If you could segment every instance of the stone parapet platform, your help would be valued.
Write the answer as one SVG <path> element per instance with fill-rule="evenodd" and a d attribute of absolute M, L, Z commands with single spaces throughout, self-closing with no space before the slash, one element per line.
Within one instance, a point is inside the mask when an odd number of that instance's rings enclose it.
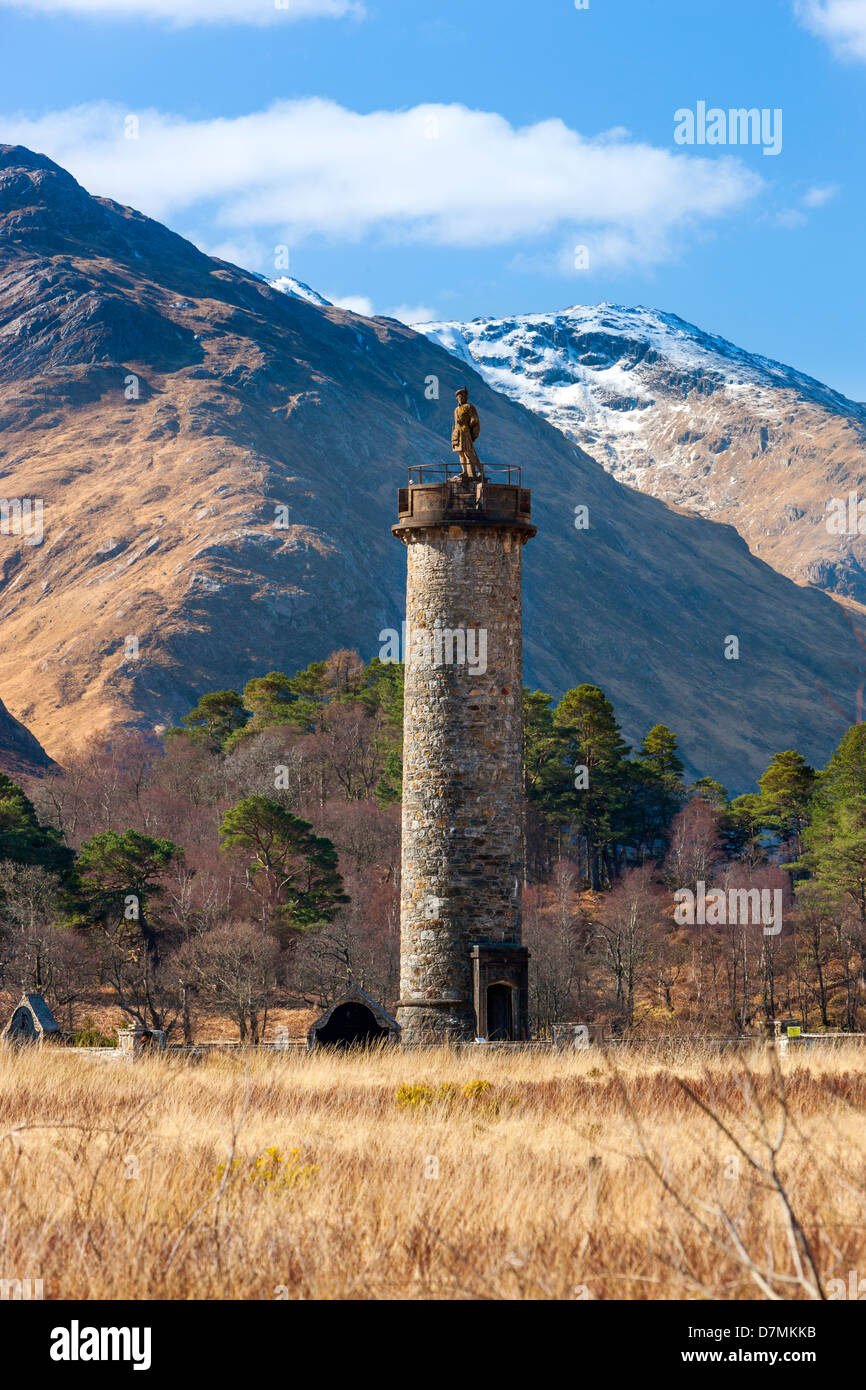
<path fill-rule="evenodd" d="M 507 528 L 525 533 L 526 540 L 535 535 L 537 529 L 531 520 L 531 492 L 518 483 L 485 482 L 466 485 L 460 480 L 444 480 L 439 482 L 413 482 L 398 491 L 398 522 L 391 527 L 394 535 L 404 540 L 407 532 L 426 528 L 447 526 Z"/>

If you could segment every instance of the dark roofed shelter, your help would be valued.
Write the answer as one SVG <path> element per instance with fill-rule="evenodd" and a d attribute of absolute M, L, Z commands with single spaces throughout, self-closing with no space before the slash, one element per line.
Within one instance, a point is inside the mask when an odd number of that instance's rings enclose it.
<path fill-rule="evenodd" d="M 310 1029 L 307 1038 L 307 1048 L 322 1046 L 343 1049 L 399 1041 L 400 1028 L 395 1019 L 364 991 L 354 986 L 334 1002 L 328 1010 L 319 1017 Z"/>

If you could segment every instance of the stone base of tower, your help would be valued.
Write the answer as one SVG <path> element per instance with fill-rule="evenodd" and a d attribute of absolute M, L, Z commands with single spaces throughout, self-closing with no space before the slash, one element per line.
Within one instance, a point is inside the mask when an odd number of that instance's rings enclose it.
<path fill-rule="evenodd" d="M 528 1002 L 528 949 L 515 942 L 482 942 L 472 944 L 463 963 L 471 996 L 460 1000 L 443 999 L 401 1000 L 397 1010 L 402 1043 L 413 1045 L 471 1041 L 478 1038 L 492 1042 L 525 1041 L 529 1039 Z"/>
<path fill-rule="evenodd" d="M 401 1045 L 432 1045 L 474 1040 L 476 1035 L 474 1010 L 471 1005 L 448 1001 L 441 1004 L 408 1002 L 401 1001 L 397 1010 L 397 1017 L 401 1030 Z"/>

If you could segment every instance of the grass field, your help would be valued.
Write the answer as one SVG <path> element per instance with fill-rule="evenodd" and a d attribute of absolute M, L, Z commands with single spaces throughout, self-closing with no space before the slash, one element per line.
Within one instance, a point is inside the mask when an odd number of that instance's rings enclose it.
<path fill-rule="evenodd" d="M 852 1048 L 775 1060 L 771 1052 L 715 1058 L 694 1049 L 672 1064 L 642 1054 L 497 1052 L 483 1056 L 438 1050 L 347 1055 L 291 1054 L 215 1057 L 198 1066 L 158 1058 L 130 1065 L 101 1063 L 47 1049 L 0 1052 L 0 1278 L 42 1278 L 45 1298 L 563 1299 L 806 1298 L 826 1295 L 830 1279 L 866 1278 L 866 1053 Z"/>

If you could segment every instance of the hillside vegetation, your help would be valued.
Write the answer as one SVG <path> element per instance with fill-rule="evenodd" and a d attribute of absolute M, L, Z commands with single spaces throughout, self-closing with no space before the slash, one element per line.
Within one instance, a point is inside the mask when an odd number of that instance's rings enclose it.
<path fill-rule="evenodd" d="M 133 735 L 93 744 L 64 768 L 22 787 L 0 779 L 0 961 L 6 1006 L 23 990 L 43 992 L 66 1028 L 85 1028 L 90 1014 L 105 1032 L 125 1019 L 168 1030 L 172 1037 L 234 1036 L 255 1043 L 291 1008 L 323 1009 L 352 981 L 392 1008 L 398 996 L 402 668 L 343 650 L 292 675 L 271 671 L 238 690 L 209 691 L 160 741 Z M 688 779 L 673 730 L 656 723 L 633 749 L 624 741 L 612 704 L 599 688 L 583 684 L 556 702 L 542 691 L 525 691 L 525 835 L 524 938 L 531 951 L 531 1022 L 536 1037 L 563 1020 L 606 1023 L 615 1034 L 761 1034 L 774 1019 L 791 1018 L 807 1031 L 858 1031 L 866 1028 L 866 725 L 853 725 L 824 769 L 814 770 L 795 749 L 780 750 L 753 792 L 734 798 L 713 778 Z M 773 904 L 771 917 L 737 918 L 708 911 L 684 916 L 684 898 L 714 893 L 724 904 Z"/>

